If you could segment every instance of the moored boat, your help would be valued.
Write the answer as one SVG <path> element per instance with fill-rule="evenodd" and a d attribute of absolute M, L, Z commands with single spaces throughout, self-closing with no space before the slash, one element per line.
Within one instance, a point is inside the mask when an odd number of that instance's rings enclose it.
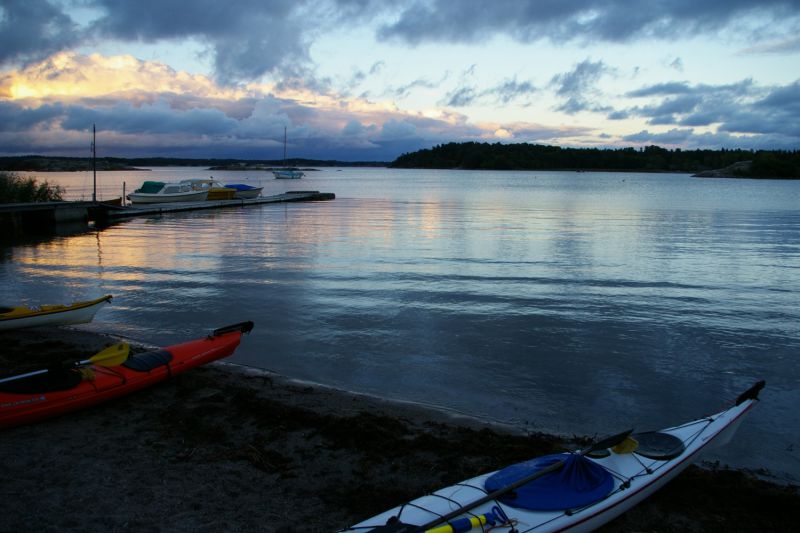
<path fill-rule="evenodd" d="M 659 431 L 634 434 L 627 432 L 603 440 L 585 450 L 541 457 L 473 478 L 422 497 L 375 516 L 343 531 L 385 533 L 444 533 L 487 530 L 512 532 L 592 531 L 623 513 L 650 495 L 676 476 L 706 451 L 728 442 L 745 416 L 758 403 L 758 394 L 765 384 L 762 380 L 740 395 L 733 406 L 715 414 Z"/>
<path fill-rule="evenodd" d="M 284 143 L 283 164 L 284 168 L 273 170 L 273 174 L 276 179 L 299 179 L 303 177 L 304 173 L 300 169 L 287 166 L 287 130 L 285 126 L 284 131 Z"/>
<path fill-rule="evenodd" d="M 135 204 L 169 203 L 174 202 L 205 201 L 208 195 L 208 191 L 194 191 L 189 183 L 170 183 L 154 181 L 145 181 L 141 187 L 128 195 L 128 199 Z"/>
<path fill-rule="evenodd" d="M 299 179 L 303 177 L 304 173 L 300 169 L 294 168 L 286 168 L 284 169 L 273 170 L 273 174 L 276 179 Z"/>
<path fill-rule="evenodd" d="M 237 191 L 233 188 L 224 185 L 213 178 L 195 178 L 184 180 L 180 183 L 187 183 L 191 186 L 192 190 L 199 191 L 207 191 L 208 194 L 206 199 L 210 201 L 215 200 L 227 200 L 234 199 Z"/>
<path fill-rule="evenodd" d="M 210 335 L 150 352 L 128 355 L 128 345 L 121 343 L 110 347 L 84 361 L 70 362 L 56 368 L 43 369 L 16 376 L 0 378 L 0 428 L 36 422 L 40 420 L 104 402 L 149 386 L 197 366 L 231 355 L 239 344 L 243 333 L 249 332 L 253 326 L 253 322 L 245 322 L 215 330 Z"/>
<path fill-rule="evenodd" d="M 6 330 L 45 326 L 56 326 L 78 324 L 91 322 L 98 310 L 112 299 L 111 294 L 93 300 L 76 302 L 64 305 L 45 305 L 28 307 L 24 306 L 8 307 L 0 307 L 0 330 Z"/>
<path fill-rule="evenodd" d="M 264 187 L 255 187 L 250 185 L 244 184 L 226 184 L 225 187 L 236 189 L 235 198 L 242 199 L 250 199 L 257 198 L 261 193 Z"/>

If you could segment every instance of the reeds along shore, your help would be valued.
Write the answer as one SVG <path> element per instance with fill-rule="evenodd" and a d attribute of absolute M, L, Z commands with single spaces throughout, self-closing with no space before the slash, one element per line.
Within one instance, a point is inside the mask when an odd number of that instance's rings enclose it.
<path fill-rule="evenodd" d="M 294 382 L 285 378 L 219 362 L 185 373 L 166 383 L 107 404 L 37 424 L 3 431 L 0 442 L 6 480 L 0 502 L 0 531 L 68 530 L 94 532 L 122 529 L 142 531 L 334 531 L 436 488 L 518 461 L 577 445 L 551 435 L 514 435 L 478 422 L 452 418 L 443 413 Z M 692 467 L 649 499 L 602 529 L 606 531 L 794 531 L 800 520 L 800 499 L 796 487 L 767 483 L 745 472 Z M 0 342 L 6 348 L 0 358 L 0 370 L 4 373 L 62 358 L 80 358 L 111 343 L 113 339 L 73 329 L 46 332 L 0 333 Z"/>

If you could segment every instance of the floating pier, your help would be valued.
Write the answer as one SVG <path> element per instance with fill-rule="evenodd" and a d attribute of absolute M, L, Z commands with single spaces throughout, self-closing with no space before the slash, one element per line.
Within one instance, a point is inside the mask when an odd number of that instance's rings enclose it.
<path fill-rule="evenodd" d="M 318 191 L 289 191 L 281 194 L 250 199 L 217 200 L 209 201 L 144 204 L 135 204 L 128 206 L 109 206 L 101 203 L 101 213 L 96 214 L 94 220 L 108 220 L 185 211 L 230 207 L 240 207 L 272 203 L 316 201 L 322 201 L 335 199 L 335 193 L 322 193 Z"/>
<path fill-rule="evenodd" d="M 113 205 L 109 203 L 81 201 L 23 203 L 13 204 L 0 204 L 0 225 L 9 230 L 7 234 L 15 235 L 46 230 L 64 224 L 88 223 L 89 221 L 106 222 L 120 219 L 185 211 L 231 207 L 241 207 L 273 203 L 335 200 L 335 194 L 316 191 L 289 191 L 281 194 L 250 199 L 240 199 L 196 202 L 182 202 L 151 204 L 134 204 L 129 206 Z"/>

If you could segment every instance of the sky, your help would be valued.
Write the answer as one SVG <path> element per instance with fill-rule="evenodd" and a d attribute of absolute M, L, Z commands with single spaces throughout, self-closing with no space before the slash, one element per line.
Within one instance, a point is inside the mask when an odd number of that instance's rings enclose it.
<path fill-rule="evenodd" d="M 449 142 L 531 143 L 575 147 L 621 148 L 652 145 L 685 149 L 800 149 L 800 0 L 227 0 L 0 0 L 0 155 L 89 156 L 93 123 L 97 129 L 97 156 L 281 159 L 286 127 L 289 157 L 351 161 L 390 161 L 405 153 Z"/>

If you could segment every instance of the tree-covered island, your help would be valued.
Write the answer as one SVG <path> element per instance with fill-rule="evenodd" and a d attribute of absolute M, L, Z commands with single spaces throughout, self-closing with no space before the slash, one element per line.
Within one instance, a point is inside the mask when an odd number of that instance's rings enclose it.
<path fill-rule="evenodd" d="M 692 173 L 700 177 L 766 178 L 773 179 L 800 179 L 800 150 L 695 150 L 667 149 L 656 146 L 612 149 L 594 148 L 572 148 L 522 143 L 514 144 L 463 142 L 444 144 L 402 155 L 390 163 L 379 161 L 347 161 L 294 158 L 285 163 L 294 166 L 317 167 L 375 167 L 486 170 L 564 170 L 587 171 L 662 172 L 679 172 Z M 96 159 L 97 170 L 141 170 L 148 167 L 189 166 L 209 168 L 213 170 L 267 171 L 285 165 L 281 160 L 197 159 L 156 157 L 124 158 L 106 157 Z M 0 171 L 87 171 L 92 169 L 92 158 L 29 155 L 0 157 Z"/>
<path fill-rule="evenodd" d="M 390 166 L 394 168 L 421 168 L 487 170 L 563 170 L 653 172 L 681 172 L 696 173 L 701 177 L 769 178 L 800 179 L 800 151 L 760 150 L 671 150 L 655 146 L 640 148 L 602 149 L 598 148 L 570 148 L 522 143 L 513 144 L 465 142 L 444 144 L 399 156 Z"/>

